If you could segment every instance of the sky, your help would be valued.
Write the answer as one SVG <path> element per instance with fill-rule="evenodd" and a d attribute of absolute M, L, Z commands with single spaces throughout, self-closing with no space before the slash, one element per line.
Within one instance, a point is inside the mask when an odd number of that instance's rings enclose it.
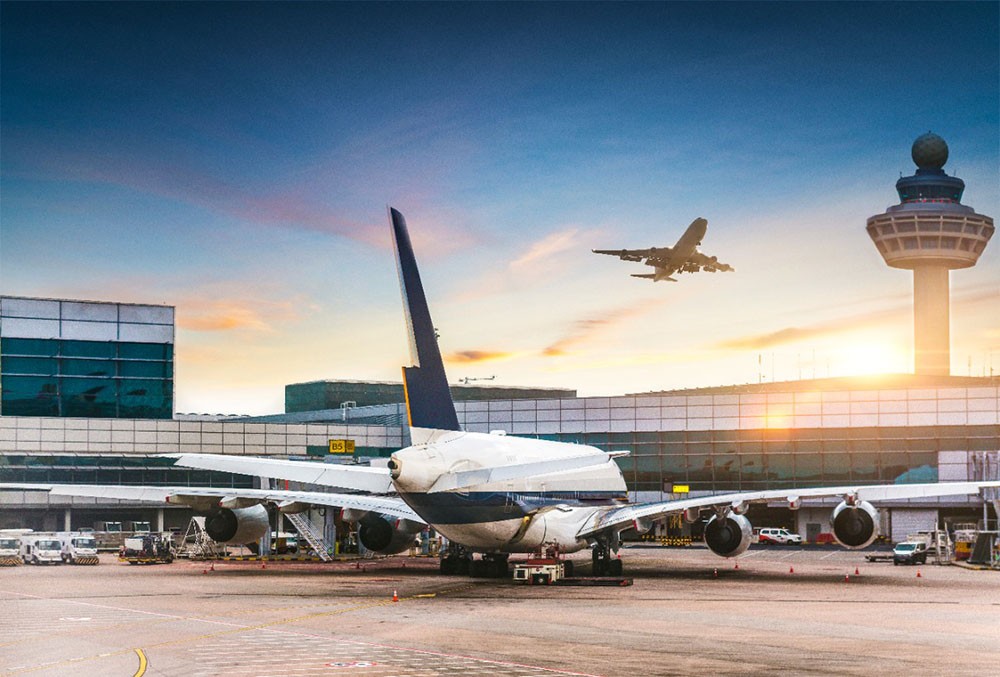
<path fill-rule="evenodd" d="M 1000 18 L 997 3 L 123 3 L 1 3 L 0 30 L 0 291 L 10 295 L 167 304 L 176 307 L 175 409 L 179 412 L 264 414 L 282 412 L 284 384 L 322 379 L 397 380 L 409 358 L 386 206 L 398 208 L 407 218 L 450 380 L 490 378 L 494 384 L 571 388 L 583 395 L 611 395 L 677 388 L 912 370 L 912 274 L 885 266 L 865 230 L 867 218 L 898 202 L 894 181 L 914 171 L 909 146 L 930 129 L 950 144 L 947 172 L 966 181 L 964 203 L 994 218 L 1000 214 Z M 952 373 L 1000 373 L 1000 242 L 992 242 L 975 268 L 952 273 Z M 670 246 L 696 216 L 710 222 L 701 250 L 735 267 L 735 272 L 684 274 L 674 283 L 633 279 L 645 266 L 591 253 L 590 249 Z"/>

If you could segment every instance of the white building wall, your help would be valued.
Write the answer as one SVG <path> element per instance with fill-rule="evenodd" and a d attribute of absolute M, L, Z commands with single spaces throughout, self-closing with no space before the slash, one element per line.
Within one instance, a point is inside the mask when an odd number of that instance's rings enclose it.
<path fill-rule="evenodd" d="M 896 542 L 903 541 L 911 534 L 915 534 L 920 531 L 928 531 L 933 530 L 938 526 L 938 509 L 924 509 L 896 508 L 891 511 L 891 541 Z"/>

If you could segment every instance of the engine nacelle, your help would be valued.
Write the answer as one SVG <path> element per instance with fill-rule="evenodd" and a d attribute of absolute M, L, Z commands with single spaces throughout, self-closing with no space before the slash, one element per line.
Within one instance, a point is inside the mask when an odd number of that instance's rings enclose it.
<path fill-rule="evenodd" d="M 297 514 L 310 510 L 311 504 L 293 501 L 284 501 L 279 503 L 278 504 L 278 510 L 283 514 Z"/>
<path fill-rule="evenodd" d="M 878 512 L 871 504 L 865 501 L 861 501 L 852 506 L 847 501 L 843 501 L 834 510 L 831 519 L 834 535 L 837 541 L 843 546 L 850 549 L 861 549 L 872 543 L 878 535 Z"/>
<path fill-rule="evenodd" d="M 262 505 L 256 505 L 247 508 L 235 509 L 221 508 L 210 513 L 205 519 L 205 532 L 215 541 L 221 543 L 235 543 L 242 544 L 255 542 L 266 534 L 270 528 L 267 509 Z"/>
<path fill-rule="evenodd" d="M 366 549 L 382 554 L 395 554 L 403 551 L 413 546 L 415 535 L 421 532 L 425 525 L 410 520 L 393 518 L 375 513 L 368 513 L 358 520 L 358 537 L 361 543 Z"/>
<path fill-rule="evenodd" d="M 748 519 L 741 515 L 730 514 L 720 520 L 717 514 L 705 524 L 704 537 L 706 544 L 715 554 L 725 557 L 732 557 L 740 555 L 747 550 L 752 540 L 752 526 Z"/>

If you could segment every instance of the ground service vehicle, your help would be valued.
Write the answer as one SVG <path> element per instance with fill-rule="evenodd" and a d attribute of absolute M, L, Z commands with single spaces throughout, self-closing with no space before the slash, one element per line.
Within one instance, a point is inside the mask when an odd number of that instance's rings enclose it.
<path fill-rule="evenodd" d="M 893 550 L 893 565 L 906 564 L 926 564 L 927 556 L 928 547 L 926 542 L 922 541 L 911 541 L 897 544 Z"/>
<path fill-rule="evenodd" d="M 798 534 L 794 534 L 784 528 L 761 528 L 758 534 L 758 542 L 761 544 L 797 545 L 802 543 L 802 537 Z"/>
<path fill-rule="evenodd" d="M 92 534 L 69 533 L 63 535 L 62 542 L 62 558 L 65 563 L 78 564 L 95 565 L 99 563 L 96 539 Z"/>
<path fill-rule="evenodd" d="M 0 566 L 15 566 L 21 563 L 20 552 L 20 542 L 17 537 L 0 535 Z"/>
<path fill-rule="evenodd" d="M 50 534 L 43 535 L 39 534 L 27 534 L 21 537 L 21 546 L 20 551 L 22 559 L 26 564 L 57 564 L 62 563 L 62 543 L 58 538 Z"/>
<path fill-rule="evenodd" d="M 140 535 L 126 538 L 120 552 L 119 561 L 131 564 L 143 564 L 172 563 L 174 558 L 173 548 L 169 535 L 151 534 Z"/>

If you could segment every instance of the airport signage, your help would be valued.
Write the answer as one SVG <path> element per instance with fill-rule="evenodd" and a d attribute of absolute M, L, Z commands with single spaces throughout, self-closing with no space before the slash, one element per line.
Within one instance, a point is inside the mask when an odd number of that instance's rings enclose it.
<path fill-rule="evenodd" d="M 329 439 L 329 454 L 355 454 L 355 440 L 339 439 Z"/>

